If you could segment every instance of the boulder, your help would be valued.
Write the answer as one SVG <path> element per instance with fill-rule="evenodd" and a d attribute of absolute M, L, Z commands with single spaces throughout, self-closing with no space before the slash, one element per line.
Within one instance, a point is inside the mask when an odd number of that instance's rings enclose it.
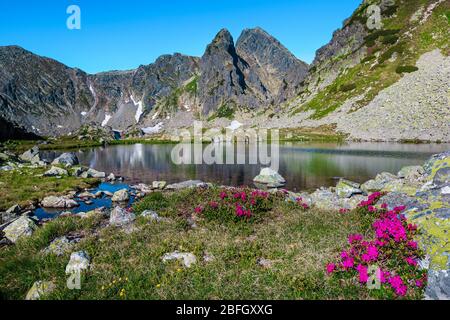
<path fill-rule="evenodd" d="M 199 180 L 188 180 L 190 181 L 186 181 L 179 183 L 169 185 L 165 188 L 168 190 L 180 190 L 190 188 L 203 187 L 207 187 L 207 184 Z"/>
<path fill-rule="evenodd" d="M 111 211 L 109 223 L 114 226 L 123 226 L 133 222 L 135 220 L 136 216 L 132 213 L 128 212 L 120 207 L 118 206 Z"/>
<path fill-rule="evenodd" d="M 369 194 L 380 191 L 384 188 L 385 184 L 386 183 L 383 183 L 378 180 L 373 179 L 371 180 L 370 180 L 361 185 L 360 189 L 366 194 Z"/>
<path fill-rule="evenodd" d="M 85 169 L 81 167 L 73 167 L 71 171 L 71 175 L 75 177 L 80 177 L 83 173 L 84 171 L 85 173 Z"/>
<path fill-rule="evenodd" d="M 0 224 L 4 224 L 9 222 L 13 220 L 17 217 L 17 215 L 16 213 L 0 212 Z"/>
<path fill-rule="evenodd" d="M 336 194 L 337 194 L 339 198 L 349 198 L 356 194 L 362 194 L 363 192 L 360 188 L 360 184 L 344 179 L 340 179 L 340 180 L 336 187 Z"/>
<path fill-rule="evenodd" d="M 112 182 L 116 181 L 116 178 L 114 174 L 113 173 L 109 173 L 111 174 L 106 178 L 107 181 Z"/>
<path fill-rule="evenodd" d="M 413 196 L 415 195 L 418 189 L 420 189 L 421 185 L 419 182 L 414 182 L 408 181 L 404 179 L 400 179 L 398 180 L 394 180 L 387 183 L 386 183 L 381 191 L 383 192 L 390 193 L 390 192 L 403 193 Z"/>
<path fill-rule="evenodd" d="M 46 295 L 50 294 L 52 292 L 56 289 L 56 285 L 53 282 L 49 281 L 36 281 L 26 295 L 25 300 L 39 300 Z"/>
<path fill-rule="evenodd" d="M 31 164 L 38 163 L 41 161 L 40 153 L 40 150 L 38 146 L 34 146 L 33 148 L 25 152 L 19 157 L 21 161 L 30 162 L 33 163 Z"/>
<path fill-rule="evenodd" d="M 131 188 L 136 190 L 144 194 L 144 195 L 148 194 L 152 192 L 152 188 L 148 185 L 141 183 L 142 184 L 134 185 Z"/>
<path fill-rule="evenodd" d="M 105 172 L 101 172 L 93 169 L 91 168 L 89 168 L 89 169 L 81 174 L 81 177 L 84 178 L 95 178 L 102 179 L 106 177 L 106 176 Z"/>
<path fill-rule="evenodd" d="M 177 251 L 175 251 L 171 253 L 166 253 L 162 258 L 163 262 L 165 262 L 173 260 L 177 260 L 181 261 L 184 266 L 188 268 L 189 268 L 197 262 L 196 256 L 192 253 L 184 253 Z"/>
<path fill-rule="evenodd" d="M 428 275 L 428 282 L 425 294 L 425 299 L 430 300 L 450 300 L 450 268 L 445 270 L 429 270 Z"/>
<path fill-rule="evenodd" d="M 54 166 L 43 174 L 45 175 L 43 176 L 50 177 L 60 176 L 64 176 L 68 175 L 68 171 L 64 169 L 58 167 L 54 167 Z"/>
<path fill-rule="evenodd" d="M 79 164 L 79 162 L 78 158 L 75 153 L 71 152 L 69 153 L 64 153 L 55 159 L 55 160 L 50 164 L 55 165 L 73 166 Z"/>
<path fill-rule="evenodd" d="M 73 208 L 79 206 L 79 204 L 74 200 L 70 199 L 67 197 L 50 196 L 45 198 L 44 198 L 41 203 L 42 207 L 47 208 Z"/>
<path fill-rule="evenodd" d="M 166 181 L 153 181 L 152 186 L 153 189 L 157 189 L 161 190 L 165 188 L 167 184 Z"/>
<path fill-rule="evenodd" d="M 331 191 L 330 189 L 326 189 L 322 188 L 317 190 L 313 193 L 311 195 L 311 199 L 314 206 L 319 209 L 324 210 L 330 210 L 337 211 L 341 209 L 339 202 L 339 198 L 336 193 Z"/>
<path fill-rule="evenodd" d="M 49 246 L 42 251 L 46 254 L 52 254 L 57 256 L 61 256 L 69 252 L 72 248 L 75 242 L 71 242 L 67 237 L 63 236 L 64 237 L 57 238 L 51 242 Z"/>
<path fill-rule="evenodd" d="M 424 168 L 421 166 L 406 166 L 408 167 L 404 167 L 399 171 L 397 175 L 399 178 L 411 180 L 416 180 L 422 176 L 425 172 Z"/>
<path fill-rule="evenodd" d="M 270 188 L 276 188 L 284 186 L 286 182 L 284 178 L 277 172 L 273 170 L 270 168 L 263 168 L 258 176 L 253 179 L 254 183 L 264 185 Z"/>
<path fill-rule="evenodd" d="M 25 216 L 22 216 L 16 220 L 6 227 L 3 231 L 6 238 L 10 241 L 14 243 L 18 240 L 23 237 L 27 237 L 31 236 L 37 227 L 34 221 Z"/>
<path fill-rule="evenodd" d="M 113 202 L 125 202 L 129 200 L 129 194 L 127 189 L 123 189 L 114 193 L 112 199 Z"/>
<path fill-rule="evenodd" d="M 21 207 L 17 204 L 14 205 L 7 210 L 6 213 L 13 214 L 19 214 L 21 211 Z"/>
<path fill-rule="evenodd" d="M 79 198 L 86 199 L 96 198 L 96 195 L 93 194 L 87 191 L 83 192 L 79 194 L 78 195 Z"/>
<path fill-rule="evenodd" d="M 78 251 L 80 252 L 75 252 L 71 254 L 69 263 L 67 265 L 65 270 L 66 274 L 71 274 L 88 270 L 90 266 L 90 258 L 88 254 L 84 251 Z"/>
<path fill-rule="evenodd" d="M 406 206 L 406 210 L 408 210 L 419 206 L 420 204 L 416 198 L 408 195 L 404 193 L 396 192 L 391 192 L 384 196 L 379 199 L 378 204 L 387 204 L 388 208 L 388 210 L 392 210 L 397 207 Z"/>

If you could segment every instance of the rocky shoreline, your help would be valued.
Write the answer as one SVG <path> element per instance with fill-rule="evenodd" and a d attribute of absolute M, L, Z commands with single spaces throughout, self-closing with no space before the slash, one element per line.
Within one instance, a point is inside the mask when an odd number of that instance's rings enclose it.
<path fill-rule="evenodd" d="M 405 167 L 396 175 L 384 172 L 379 174 L 373 179 L 361 184 L 341 179 L 335 187 L 319 189 L 312 193 L 295 193 L 282 189 L 286 180 L 276 172 L 269 169 L 263 169 L 260 175 L 255 178 L 255 185 L 271 192 L 284 191 L 287 201 L 297 202 L 300 198 L 305 207 L 313 207 L 325 211 L 345 213 L 356 209 L 371 193 L 380 192 L 382 196 L 379 202 L 387 205 L 389 210 L 404 205 L 407 219 L 418 226 L 421 232 L 419 244 L 427 252 L 427 258 L 420 262 L 421 267 L 428 269 L 428 286 L 426 292 L 426 299 L 450 299 L 450 278 L 448 274 L 450 267 L 450 151 L 434 156 L 422 166 Z M 58 209 L 62 216 L 72 215 L 71 209 L 79 206 L 81 202 L 88 203 L 100 198 L 110 199 L 111 207 L 100 207 L 90 211 L 77 213 L 82 219 L 94 216 L 104 216 L 104 224 L 125 228 L 133 228 L 133 221 L 137 218 L 130 208 L 130 197 L 138 200 L 154 192 L 177 192 L 189 188 L 209 188 L 215 185 L 199 181 L 188 181 L 167 185 L 166 181 L 155 181 L 151 185 L 139 184 L 113 192 L 89 189 L 78 192 L 74 191 L 62 196 L 48 196 L 40 201 L 40 207 Z M 63 178 L 67 176 L 74 176 L 81 179 L 93 177 L 111 183 L 124 181 L 120 177 L 80 166 L 75 153 L 65 153 L 51 162 L 43 160 L 38 147 L 34 147 L 18 157 L 9 152 L 1 153 L 0 157 L 4 164 L 0 169 L 2 171 L 20 170 L 25 167 L 43 167 L 48 169 L 42 176 Z M 31 236 L 39 226 L 48 221 L 39 221 L 33 216 L 34 208 L 22 208 L 17 204 L 1 214 L 2 219 L 0 228 L 3 245 L 11 245 L 21 238 Z M 69 235 L 54 240 L 46 250 L 58 254 L 66 251 L 80 239 L 75 235 Z M 73 252 L 67 269 L 85 269 L 89 264 L 89 255 L 85 252 Z M 53 287 L 50 283 L 37 282 L 27 297 L 39 297 L 39 293 Z M 183 253 L 175 252 L 167 255 L 167 259 L 179 259 L 192 264 L 192 257 Z M 146 211 L 142 215 L 154 221 L 165 220 L 155 211 Z M 195 221 L 187 219 L 190 226 L 195 226 Z"/>

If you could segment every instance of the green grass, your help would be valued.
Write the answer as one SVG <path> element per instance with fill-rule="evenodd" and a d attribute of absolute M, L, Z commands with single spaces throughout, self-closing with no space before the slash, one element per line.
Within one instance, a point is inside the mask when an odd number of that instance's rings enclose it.
<path fill-rule="evenodd" d="M 6 210 L 12 206 L 18 204 L 24 207 L 43 199 L 46 195 L 63 194 L 72 190 L 76 190 L 90 187 L 96 184 L 100 180 L 94 179 L 81 179 L 74 177 L 66 177 L 62 179 L 58 179 L 54 177 L 40 177 L 47 169 L 37 169 L 23 168 L 19 170 L 4 172 L 0 172 L 0 211 Z"/>
<path fill-rule="evenodd" d="M 113 227 L 102 227 L 98 217 L 85 221 L 74 218 L 59 218 L 45 225 L 29 239 L 22 240 L 15 246 L 1 248 L 0 263 L 0 297 L 4 299 L 22 299 L 35 280 L 53 280 L 58 288 L 47 298 L 52 299 L 283 299 L 370 299 L 369 292 L 352 278 L 341 281 L 335 281 L 325 275 L 325 264 L 335 258 L 338 251 L 345 245 L 348 233 L 365 232 L 357 212 L 342 215 L 314 210 L 304 211 L 280 200 L 262 219 L 243 228 L 240 224 L 228 223 L 199 219 L 197 229 L 186 228 L 185 216 L 192 213 L 193 207 L 212 196 L 196 190 L 190 190 L 164 196 L 164 204 L 159 205 L 158 214 L 170 218 L 167 222 L 154 223 L 138 218 L 136 231 L 129 234 Z M 70 254 L 61 257 L 47 256 L 40 253 L 54 238 L 75 231 L 86 235 L 74 250 L 86 250 L 92 258 L 92 268 L 82 279 L 82 290 L 67 290 L 64 270 Z M 162 263 L 161 256 L 175 250 L 195 253 L 199 262 L 190 269 L 183 268 L 178 262 Z M 138 206 L 140 210 L 156 208 L 158 195 L 145 199 Z M 256 263 L 258 258 L 270 259 L 273 263 L 272 268 L 263 268 Z M 206 251 L 216 259 L 208 263 L 202 261 L 202 256 Z M 123 288 L 125 295 L 119 296 Z"/>

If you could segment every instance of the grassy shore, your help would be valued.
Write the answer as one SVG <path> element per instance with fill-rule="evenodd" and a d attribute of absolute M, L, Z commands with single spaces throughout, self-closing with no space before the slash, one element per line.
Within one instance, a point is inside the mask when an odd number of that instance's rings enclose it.
<path fill-rule="evenodd" d="M 48 169 L 45 168 L 23 168 L 19 170 L 9 171 L 0 171 L 0 211 L 4 211 L 13 205 L 18 204 L 23 208 L 40 200 L 46 196 L 64 194 L 72 190 L 79 190 L 90 187 L 98 183 L 99 179 L 82 179 L 75 177 L 66 177 L 61 179 L 54 177 L 42 177 L 43 173 Z"/>
<path fill-rule="evenodd" d="M 189 190 L 171 194 L 153 194 L 134 206 L 137 215 L 145 209 L 157 209 L 159 215 L 168 219 L 162 222 L 153 222 L 139 217 L 133 229 L 119 229 L 103 225 L 101 216 L 84 219 L 73 217 L 59 218 L 41 227 L 29 238 L 21 240 L 14 246 L 2 248 L 0 258 L 0 299 L 23 299 L 29 288 L 38 280 L 52 280 L 58 288 L 46 298 L 53 299 L 370 299 L 370 292 L 353 278 L 337 281 L 327 277 L 324 266 L 336 257 L 336 253 L 345 245 L 349 233 L 365 233 L 365 228 L 356 212 L 344 215 L 316 210 L 306 211 L 280 200 L 274 203 L 272 209 L 252 223 L 222 222 L 206 219 L 198 219 L 197 228 L 191 229 L 186 222 L 186 215 L 192 212 L 193 208 L 209 196 L 198 190 Z M 72 251 L 85 250 L 91 256 L 92 262 L 91 270 L 82 277 L 82 290 L 69 290 L 66 286 L 67 277 L 64 272 L 70 253 L 60 257 L 42 254 L 42 250 L 55 238 L 74 232 L 83 235 L 83 239 Z M 190 268 L 185 268 L 178 262 L 164 263 L 161 258 L 164 254 L 176 250 L 195 253 L 198 262 Z M 260 258 L 269 259 L 272 265 L 268 267 L 259 266 L 257 262 Z M 214 257 L 213 261 L 205 262 L 201 257 L 206 253 Z"/>

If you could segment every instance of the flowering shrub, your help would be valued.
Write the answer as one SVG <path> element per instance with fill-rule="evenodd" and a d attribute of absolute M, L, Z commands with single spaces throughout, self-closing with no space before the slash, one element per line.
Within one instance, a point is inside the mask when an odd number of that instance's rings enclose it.
<path fill-rule="evenodd" d="M 365 285 L 369 287 L 373 284 L 379 284 L 379 292 L 384 297 L 403 297 L 420 298 L 426 283 L 426 271 L 420 270 L 418 264 L 419 259 L 423 258 L 423 252 L 419 250 L 417 243 L 414 239 L 418 232 L 416 226 L 408 223 L 405 217 L 402 213 L 406 207 L 398 207 L 391 211 L 387 211 L 387 205 L 375 206 L 382 194 L 376 193 L 369 196 L 368 200 L 360 203 L 358 212 L 370 217 L 372 222 L 369 228 L 370 233 L 367 237 L 360 234 L 349 235 L 348 240 L 349 248 L 341 252 L 340 258 L 338 262 L 328 264 L 325 269 L 330 276 L 339 278 L 354 276 L 361 285 Z M 373 270 L 369 275 L 369 269 Z"/>
<path fill-rule="evenodd" d="M 272 209 L 275 200 L 281 197 L 281 194 L 271 194 L 267 192 L 259 190 L 255 190 L 248 188 L 224 188 L 219 190 L 218 194 L 213 196 L 206 204 L 195 207 L 194 210 L 195 214 L 203 216 L 209 220 L 230 221 L 235 221 L 235 222 L 243 220 L 248 221 L 253 221 L 260 217 L 264 213 Z"/>

